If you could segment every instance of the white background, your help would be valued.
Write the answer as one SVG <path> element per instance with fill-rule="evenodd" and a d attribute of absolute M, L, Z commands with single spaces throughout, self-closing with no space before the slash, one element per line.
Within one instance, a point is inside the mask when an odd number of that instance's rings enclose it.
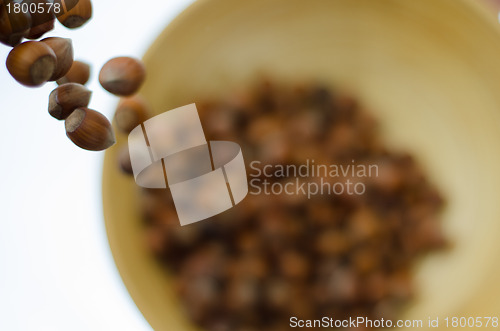
<path fill-rule="evenodd" d="M 83 151 L 71 143 L 65 134 L 64 123 L 53 119 L 47 112 L 48 95 L 55 85 L 51 83 L 37 89 L 22 87 L 11 78 L 4 64 L 9 51 L 8 47 L 0 45 L 0 296 L 0 331 L 31 330 L 73 330 L 147 330 L 151 329 L 134 304 L 120 279 L 109 249 L 102 216 L 101 195 L 101 172 L 103 153 Z M 99 68 L 110 58 L 123 55 L 141 57 L 165 26 L 193 0 L 105 1 L 94 1 L 94 18 L 86 26 L 77 30 L 67 30 L 56 22 L 56 29 L 46 35 L 72 38 L 75 50 L 75 58 L 94 64 L 89 88 L 94 91 L 91 106 L 111 118 L 117 99 L 100 88 L 97 79 Z"/>

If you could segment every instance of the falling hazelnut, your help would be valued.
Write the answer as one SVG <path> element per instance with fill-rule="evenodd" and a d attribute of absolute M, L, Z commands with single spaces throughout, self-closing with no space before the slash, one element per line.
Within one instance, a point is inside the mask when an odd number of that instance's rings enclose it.
<path fill-rule="evenodd" d="M 32 87 L 39 86 L 48 81 L 52 76 L 57 64 L 56 56 L 53 50 L 48 46 L 45 43 L 33 41 L 29 41 L 21 44 L 13 48 L 7 57 L 6 66 L 11 75 L 21 84 Z"/>
<path fill-rule="evenodd" d="M 73 63 L 67 74 L 55 82 L 60 85 L 67 83 L 77 83 L 83 85 L 87 83 L 90 77 L 90 66 L 86 63 L 79 61 L 73 61 Z"/>
<path fill-rule="evenodd" d="M 17 13 L 13 12 L 9 13 L 2 4 L 0 8 L 0 42 L 12 47 L 18 45 L 28 34 L 30 30 L 31 26 L 31 17 L 28 13 L 24 13 L 21 11 Z"/>
<path fill-rule="evenodd" d="M 50 79 L 50 81 L 54 81 L 61 78 L 67 74 L 71 67 L 73 63 L 73 48 L 71 39 L 55 37 L 52 37 L 41 40 L 46 44 L 53 50 L 56 55 L 57 65 L 53 75 Z"/>
<path fill-rule="evenodd" d="M 115 119 L 116 127 L 122 132 L 127 134 L 131 132 L 134 128 L 142 123 L 147 120 L 150 116 L 150 111 L 148 106 L 142 98 L 138 96 L 133 96 L 131 97 L 123 98 L 118 105 L 115 114 Z"/>
<path fill-rule="evenodd" d="M 36 7 L 38 9 L 31 13 L 31 17 L 32 21 L 31 28 L 27 37 L 29 39 L 38 39 L 46 33 L 54 29 L 55 15 L 53 9 L 52 1 L 46 0 L 24 0 L 30 7 L 33 3 Z"/>
<path fill-rule="evenodd" d="M 115 144 L 116 139 L 111 125 L 106 117 L 97 111 L 86 108 L 77 108 L 66 118 L 65 123 L 66 133 L 69 139 L 78 146 L 86 150 L 97 151 L 104 150 Z"/>
<path fill-rule="evenodd" d="M 58 87 L 52 91 L 49 97 L 49 111 L 50 115 L 59 120 L 66 119 L 75 109 L 88 106 L 91 98 L 92 92 L 80 84 L 74 83 L 67 83 Z"/>
<path fill-rule="evenodd" d="M 142 62 L 136 59 L 128 57 L 118 57 L 108 61 L 102 68 L 99 75 L 99 80 L 103 88 L 113 94 L 121 96 L 129 96 L 135 93 L 141 86 L 145 78 L 146 71 Z"/>
<path fill-rule="evenodd" d="M 91 19 L 92 15 L 92 4 L 90 0 L 62 0 L 66 8 L 70 8 L 65 12 L 61 12 L 61 14 L 57 16 L 58 21 L 63 25 L 68 28 L 72 29 L 80 27 L 86 23 Z"/>
<path fill-rule="evenodd" d="M 123 173 L 129 175 L 133 175 L 133 169 L 132 167 L 130 155 L 128 147 L 126 147 L 128 146 L 124 147 L 120 150 L 118 159 L 119 165 L 120 168 Z"/>

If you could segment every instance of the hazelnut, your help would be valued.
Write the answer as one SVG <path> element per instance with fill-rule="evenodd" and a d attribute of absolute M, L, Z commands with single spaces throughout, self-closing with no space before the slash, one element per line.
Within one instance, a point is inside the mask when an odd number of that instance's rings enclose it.
<path fill-rule="evenodd" d="M 99 75 L 99 80 L 103 88 L 114 95 L 127 96 L 134 94 L 141 86 L 145 78 L 145 68 L 141 61 L 128 57 L 118 57 L 108 61 L 102 68 Z"/>
<path fill-rule="evenodd" d="M 309 263 L 306 256 L 295 251 L 286 251 L 281 254 L 280 258 L 279 267 L 281 273 L 284 277 L 292 279 L 305 279 L 310 271 Z"/>
<path fill-rule="evenodd" d="M 138 96 L 133 96 L 131 97 L 123 98 L 118 105 L 115 114 L 115 122 L 118 129 L 124 133 L 128 134 L 136 127 L 145 121 L 149 118 L 150 111 L 146 103 L 143 99 Z"/>
<path fill-rule="evenodd" d="M 66 133 L 69 139 L 78 146 L 84 149 L 94 151 L 99 151 L 107 149 L 116 142 L 113 130 L 110 123 L 106 117 L 97 111 L 86 108 L 77 108 L 66 118 L 65 123 Z"/>
<path fill-rule="evenodd" d="M 120 150 L 118 160 L 120 169 L 121 169 L 123 173 L 129 175 L 133 175 L 133 170 L 131 162 L 130 155 L 128 147 L 124 147 Z"/>
<path fill-rule="evenodd" d="M 0 10 L 0 42 L 1 42 L 9 46 L 15 46 L 21 42 L 23 38 L 27 36 L 30 30 L 31 26 L 31 16 L 27 13 L 20 12 L 18 13 L 13 12 L 9 13 L 2 3 Z"/>
<path fill-rule="evenodd" d="M 57 62 L 55 53 L 51 48 L 44 43 L 40 42 L 30 41 L 21 44 L 13 48 L 7 57 L 6 66 L 11 75 L 20 83 L 24 85 L 33 87 L 42 85 L 49 80 L 52 76 L 56 67 Z"/>
<path fill-rule="evenodd" d="M 65 12 L 61 12 L 61 14 L 57 16 L 58 21 L 63 25 L 68 28 L 72 29 L 80 27 L 86 23 L 91 19 L 92 15 L 92 4 L 90 0 L 62 0 L 67 11 Z"/>
<path fill-rule="evenodd" d="M 55 19 L 55 15 L 53 11 L 52 2 L 48 0 L 25 0 L 25 3 L 28 3 L 28 5 L 35 4 L 37 9 L 37 10 L 31 14 L 32 23 L 31 28 L 28 34 L 27 39 L 38 39 L 48 32 L 54 29 L 54 25 Z M 38 8 L 40 8 L 39 12 Z M 41 9 L 42 7 L 43 11 Z"/>
<path fill-rule="evenodd" d="M 50 81 L 54 81 L 61 78 L 68 73 L 73 63 L 73 48 L 71 39 L 62 38 L 56 37 L 52 37 L 41 40 L 46 44 L 53 50 L 56 55 L 57 65 L 53 75 L 50 79 Z"/>
<path fill-rule="evenodd" d="M 87 83 L 90 77 L 90 66 L 86 63 L 79 61 L 74 61 L 71 67 L 64 77 L 57 80 L 57 84 L 61 85 L 67 83 L 77 83 L 83 85 Z"/>
<path fill-rule="evenodd" d="M 92 92 L 80 84 L 74 83 L 67 83 L 58 87 L 51 92 L 49 99 L 49 111 L 50 115 L 59 120 L 66 119 L 76 108 L 87 107 L 91 99 Z"/>

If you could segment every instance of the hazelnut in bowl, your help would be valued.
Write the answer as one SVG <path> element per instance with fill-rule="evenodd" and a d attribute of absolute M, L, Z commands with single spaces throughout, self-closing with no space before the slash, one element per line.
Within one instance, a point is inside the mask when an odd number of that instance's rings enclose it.
<path fill-rule="evenodd" d="M 396 155 L 380 151 L 403 151 L 412 157 L 393 158 L 404 165 L 414 158 L 425 178 L 440 194 L 428 194 L 428 205 L 412 213 L 406 224 L 423 215 L 438 217 L 449 249 L 421 257 L 407 269 L 400 269 L 409 260 L 398 254 L 399 262 L 384 262 L 385 273 L 394 268 L 409 272 L 414 292 L 397 314 L 397 319 L 422 320 L 425 327 L 429 317 L 474 316 L 494 316 L 500 307 L 500 287 L 496 281 L 500 248 L 496 235 L 500 230 L 500 205 L 495 201 L 500 194 L 499 153 L 500 96 L 496 92 L 500 83 L 500 32 L 494 15 L 472 0 L 375 1 L 289 0 L 258 0 L 252 1 L 207 0 L 196 2 L 170 24 L 151 47 L 144 59 L 148 78 L 138 94 L 156 115 L 194 102 L 198 105 L 202 124 L 207 126 L 207 139 L 233 141 L 241 144 L 246 163 L 258 154 L 271 164 L 292 162 L 298 151 L 315 159 L 323 158 L 346 139 L 360 139 L 367 131 L 352 131 L 359 123 L 364 129 L 372 116 L 379 124 L 376 143 L 368 136 L 356 155 Z M 326 209 L 328 218 L 314 217 L 323 206 L 312 201 L 301 202 L 306 218 L 298 212 L 283 215 L 286 209 L 277 210 L 275 197 L 256 198 L 249 196 L 219 220 L 211 219 L 181 227 L 172 208 L 154 209 L 166 221 L 165 236 L 155 232 L 145 240 L 144 193 L 131 178 L 118 170 L 117 161 L 127 142 L 127 134 L 117 136 L 117 144 L 106 152 L 103 180 L 104 217 L 111 249 L 124 283 L 138 307 L 155 330 L 221 330 L 254 329 L 271 321 L 264 329 L 288 329 L 291 317 L 314 319 L 316 306 L 326 317 L 383 313 L 385 301 L 372 299 L 367 313 L 353 304 L 360 296 L 349 296 L 350 268 L 358 262 L 367 273 L 376 257 L 357 254 L 364 246 L 345 239 L 349 232 L 319 232 L 314 241 L 284 248 L 262 268 L 259 260 L 248 260 L 253 269 L 244 277 L 216 285 L 228 289 L 218 293 L 209 313 L 191 308 L 210 297 L 211 287 L 198 286 L 192 305 L 187 307 L 178 296 L 179 289 L 193 289 L 179 280 L 179 273 L 209 265 L 206 269 L 232 275 L 240 272 L 230 250 L 223 254 L 223 263 L 210 264 L 221 250 L 247 249 L 263 238 L 247 215 L 259 214 L 259 225 L 272 232 L 279 227 L 279 220 L 304 228 L 309 220 L 329 222 L 339 218 L 348 229 L 358 218 L 366 222 L 371 211 L 350 200 Z M 342 294 L 342 304 L 314 301 L 309 304 L 287 307 L 279 318 L 255 303 L 251 315 L 237 310 L 242 300 L 261 302 L 268 293 L 297 293 L 298 302 L 322 297 L 316 287 L 298 285 L 298 278 L 318 279 L 318 275 L 331 269 L 335 276 L 327 290 Z M 333 107 L 348 126 L 323 132 L 334 141 L 329 146 L 313 137 L 301 150 L 301 141 L 290 145 L 290 139 L 317 134 L 319 126 L 305 131 L 316 101 Z M 216 240 L 198 241 L 187 249 L 177 246 L 160 259 L 152 252 L 179 230 L 185 238 L 205 236 L 209 232 Z M 366 278 L 375 284 L 375 298 L 387 289 L 406 297 L 407 273 L 401 272 L 390 279 L 386 277 Z M 224 113 L 218 113 L 212 100 L 225 100 L 238 116 L 247 111 L 243 126 L 250 129 L 226 128 Z M 267 292 L 267 285 L 281 279 L 268 269 L 288 275 L 286 292 L 278 286 Z M 406 238 L 400 244 L 403 250 L 414 244 L 416 229 L 404 226 Z M 411 203 L 413 196 L 399 190 L 393 197 L 403 206 Z M 264 84 L 249 94 L 262 75 L 284 84 Z M 269 131 L 275 139 L 253 152 L 253 148 Z M 348 258 L 323 259 L 320 253 L 334 254 L 345 249 Z M 411 192 L 432 190 L 418 177 Z M 376 221 L 396 227 L 399 222 L 386 215 Z M 274 101 L 273 113 L 267 113 L 269 90 Z M 224 224 L 216 237 L 210 224 Z M 439 213 L 429 214 L 429 206 L 441 205 Z M 310 82 L 321 82 L 321 88 L 310 88 Z M 358 117 L 349 117 L 351 109 L 358 109 Z M 305 111 L 297 112 L 293 105 L 300 103 Z M 418 239 L 435 238 L 431 231 Z M 257 282 L 246 282 L 254 271 Z M 259 296 L 251 296 L 250 288 L 257 288 Z M 289 134 L 281 145 L 280 134 Z M 229 244 L 231 233 L 239 236 Z M 387 205 L 394 206 L 394 200 L 384 200 Z M 318 121 L 331 123 L 331 116 Z M 338 213 L 348 213 L 347 222 Z M 260 102 L 248 100 L 258 95 Z M 227 306 L 230 312 L 220 311 Z"/>

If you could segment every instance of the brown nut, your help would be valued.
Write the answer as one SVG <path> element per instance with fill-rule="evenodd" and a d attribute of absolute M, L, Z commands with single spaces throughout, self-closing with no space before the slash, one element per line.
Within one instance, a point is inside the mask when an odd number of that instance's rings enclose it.
<path fill-rule="evenodd" d="M 30 30 L 31 26 L 31 16 L 27 13 L 23 13 L 21 10 L 19 13 L 11 12 L 10 14 L 3 4 L 0 9 L 0 42 L 1 42 L 9 46 L 15 46 L 21 42 L 23 38 L 27 36 Z"/>
<path fill-rule="evenodd" d="M 59 85 L 70 83 L 77 83 L 83 85 L 87 83 L 90 77 L 90 66 L 86 63 L 79 61 L 73 61 L 73 63 L 66 75 L 56 81 Z"/>
<path fill-rule="evenodd" d="M 133 175 L 133 170 L 131 162 L 129 150 L 127 146 L 121 149 L 119 153 L 118 160 L 119 166 L 122 172 L 128 175 Z"/>
<path fill-rule="evenodd" d="M 65 122 L 66 133 L 69 139 L 78 146 L 84 149 L 94 151 L 99 151 L 107 149 L 115 143 L 115 136 L 111 125 L 107 118 L 97 111 L 86 108 L 77 108 L 72 114 L 68 116 Z"/>
<path fill-rule="evenodd" d="M 71 67 L 73 63 L 73 48 L 71 39 L 55 37 L 52 37 L 41 40 L 46 44 L 53 50 L 56 55 L 57 65 L 53 75 L 50 79 L 50 81 L 54 81 L 61 78 L 67 74 Z"/>
<path fill-rule="evenodd" d="M 115 119 L 116 127 L 121 131 L 127 134 L 131 132 L 134 128 L 142 123 L 147 120 L 150 116 L 150 111 L 147 104 L 143 99 L 138 96 L 133 96 L 131 97 L 123 98 L 118 105 L 115 114 Z"/>
<path fill-rule="evenodd" d="M 58 87 L 52 91 L 49 97 L 49 110 L 50 115 L 59 120 L 66 119 L 75 109 L 88 106 L 91 98 L 92 92 L 80 84 L 74 83 L 68 83 Z"/>
<path fill-rule="evenodd" d="M 108 61 L 102 68 L 99 75 L 99 80 L 103 88 L 113 94 L 121 96 L 129 96 L 135 93 L 141 86 L 145 78 L 145 68 L 141 61 L 128 57 L 118 57 Z"/>
<path fill-rule="evenodd" d="M 293 251 L 286 251 L 281 253 L 279 264 L 279 269 L 281 273 L 285 278 L 296 279 L 305 279 L 310 272 L 310 264 L 308 260 L 306 255 Z"/>
<path fill-rule="evenodd" d="M 32 87 L 39 86 L 48 81 L 53 74 L 57 63 L 56 56 L 53 50 L 43 42 L 29 41 L 14 47 L 8 55 L 6 63 L 7 68 L 11 75 L 21 84 Z"/>
<path fill-rule="evenodd" d="M 90 0 L 61 0 L 64 4 L 64 8 L 70 8 L 66 12 L 62 11 L 60 15 L 56 15 L 59 22 L 66 27 L 72 29 L 80 27 L 86 23 L 91 19 L 92 15 L 92 4 Z"/>
<path fill-rule="evenodd" d="M 36 7 L 36 10 L 31 13 L 31 17 L 32 21 L 31 28 L 28 34 L 27 39 L 38 39 L 46 33 L 54 29 L 55 15 L 53 9 L 52 1 L 46 0 L 26 0 L 22 3 L 27 3 L 30 8 L 33 3 Z"/>

